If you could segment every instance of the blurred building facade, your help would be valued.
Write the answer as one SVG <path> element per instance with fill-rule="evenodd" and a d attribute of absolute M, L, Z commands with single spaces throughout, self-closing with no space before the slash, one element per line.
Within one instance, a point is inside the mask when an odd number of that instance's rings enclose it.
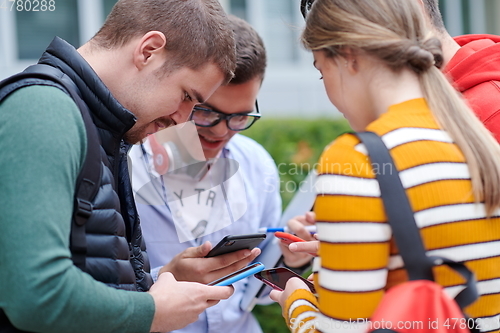
<path fill-rule="evenodd" d="M 253 25 L 263 38 L 268 52 L 268 70 L 259 98 L 259 104 L 265 116 L 278 117 L 305 117 L 332 116 L 337 112 L 329 102 L 323 88 L 319 73 L 312 67 L 312 55 L 304 50 L 300 44 L 299 38 L 304 22 L 299 10 L 299 0 L 219 0 L 227 11 L 245 19 Z M 117 0 L 52 0 L 55 7 L 35 10 L 34 6 L 42 1 L 28 0 L 17 1 L 7 0 L 0 0 L 0 79 L 17 72 L 34 63 L 54 36 L 58 35 L 77 47 L 91 38 L 99 28 L 114 4 Z M 500 0 L 441 0 L 441 8 L 447 27 L 453 36 L 468 33 L 485 33 L 500 34 L 500 21 L 496 19 L 500 13 Z"/>

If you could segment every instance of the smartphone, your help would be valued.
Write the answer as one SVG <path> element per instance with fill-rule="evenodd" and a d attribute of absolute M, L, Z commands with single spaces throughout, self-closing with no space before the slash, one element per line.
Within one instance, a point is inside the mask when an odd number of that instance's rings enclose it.
<path fill-rule="evenodd" d="M 293 277 L 298 277 L 307 284 L 312 293 L 316 293 L 314 286 L 314 284 L 309 281 L 301 276 L 288 269 L 284 267 L 278 267 L 270 269 L 263 270 L 258 273 L 254 274 L 255 277 L 273 288 L 281 291 L 285 289 L 286 284 L 289 279 Z"/>
<path fill-rule="evenodd" d="M 206 285 L 213 286 L 227 286 L 232 284 L 236 282 L 253 274 L 255 274 L 263 270 L 264 270 L 265 266 L 259 262 L 255 263 L 240 269 L 230 274 L 209 283 Z"/>
<path fill-rule="evenodd" d="M 266 234 L 262 233 L 257 234 L 235 235 L 227 235 L 205 256 L 206 258 L 213 257 L 224 254 L 244 249 L 253 249 L 258 245 L 266 238 Z"/>
<path fill-rule="evenodd" d="M 278 238 L 284 241 L 288 244 L 295 242 L 306 242 L 303 239 L 295 235 L 289 233 L 283 232 L 275 232 L 274 235 Z"/>

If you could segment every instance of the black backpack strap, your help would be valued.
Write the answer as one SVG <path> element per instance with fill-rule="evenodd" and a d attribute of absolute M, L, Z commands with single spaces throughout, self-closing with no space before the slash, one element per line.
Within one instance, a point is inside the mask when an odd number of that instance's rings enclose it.
<path fill-rule="evenodd" d="M 39 85 L 41 80 L 47 80 L 63 87 L 77 105 L 81 113 L 85 125 L 87 140 L 87 151 L 85 160 L 76 182 L 74 202 L 73 220 L 71 229 L 70 242 L 70 246 L 72 254 L 72 259 L 75 265 L 85 271 L 86 246 L 85 224 L 87 220 L 91 215 L 93 207 L 92 202 L 98 191 L 102 172 L 100 153 L 100 143 L 98 134 L 87 106 L 78 94 L 78 90 L 73 81 L 58 69 L 51 66 L 41 64 L 37 64 L 27 68 L 26 70 L 10 77 L 0 83 L 0 101 L 14 91 L 22 87 L 32 85 Z"/>
<path fill-rule="evenodd" d="M 385 210 L 400 253 L 402 257 L 409 275 L 410 280 L 416 280 L 425 279 L 433 281 L 432 265 L 430 263 L 421 239 L 419 229 L 416 224 L 414 219 L 414 215 L 399 176 L 399 173 L 395 167 L 391 156 L 385 145 L 379 136 L 371 132 L 366 132 L 362 133 L 357 133 L 369 153 L 369 157 L 374 170 L 382 170 L 382 172 L 377 172 L 376 177 L 379 184 Z M 388 165 L 392 166 L 389 173 L 383 172 L 384 168 L 379 167 Z"/>
<path fill-rule="evenodd" d="M 458 263 L 442 257 L 428 257 L 421 238 L 419 229 L 415 222 L 414 215 L 394 162 L 385 144 L 377 134 L 369 132 L 356 133 L 367 149 L 374 170 L 386 170 L 380 166 L 391 165 L 391 173 L 376 172 L 376 178 L 379 184 L 384 207 L 399 251 L 403 259 L 410 280 L 424 279 L 434 281 L 432 267 L 437 265 L 446 264 L 463 276 L 466 280 L 466 288 L 459 293 L 455 299 L 457 303 L 462 309 L 475 301 L 478 297 L 475 275 L 462 263 Z"/>
<path fill-rule="evenodd" d="M 32 85 L 47 85 L 57 87 L 60 89 L 62 84 L 58 84 L 55 78 L 51 76 L 49 77 L 41 73 L 32 73 L 20 72 L 5 79 L 0 82 L 0 102 L 10 94 L 20 88 Z M 47 65 L 39 65 L 44 67 Z M 31 66 L 25 70 L 28 70 Z"/>

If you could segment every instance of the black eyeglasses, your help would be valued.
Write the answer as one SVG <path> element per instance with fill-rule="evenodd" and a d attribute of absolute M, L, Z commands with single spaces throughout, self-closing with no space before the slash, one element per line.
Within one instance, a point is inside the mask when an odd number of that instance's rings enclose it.
<path fill-rule="evenodd" d="M 245 113 L 227 114 L 209 107 L 198 105 L 194 107 L 189 120 L 193 120 L 196 125 L 202 127 L 211 127 L 217 125 L 220 121 L 225 120 L 228 128 L 233 131 L 240 131 L 250 128 L 261 116 L 257 101 L 255 104 L 256 109 L 254 114 L 253 112 Z"/>
<path fill-rule="evenodd" d="M 314 1 L 315 0 L 301 0 L 301 5 L 300 9 L 302 14 L 305 19 L 308 12 L 309 12 Z"/>

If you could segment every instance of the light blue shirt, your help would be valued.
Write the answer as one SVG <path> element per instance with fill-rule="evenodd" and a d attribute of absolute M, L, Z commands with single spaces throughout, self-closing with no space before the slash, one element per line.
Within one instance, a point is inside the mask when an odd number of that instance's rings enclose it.
<path fill-rule="evenodd" d="M 182 180 L 187 175 L 171 175 L 158 187 L 153 196 L 149 193 L 145 196 L 140 187 L 151 179 L 151 161 L 153 157 L 149 145 L 145 144 L 143 149 L 139 146 L 134 146 L 129 155 L 132 165 L 132 180 L 141 222 L 142 232 L 147 246 L 147 250 L 153 270 L 152 274 L 155 278 L 159 269 L 176 255 L 189 247 L 197 246 L 208 240 L 215 246 L 225 235 L 233 235 L 257 233 L 260 227 L 275 227 L 279 225 L 281 213 L 281 203 L 278 171 L 274 162 L 264 148 L 253 140 L 237 133 L 224 148 L 221 156 L 238 162 L 240 168 L 226 188 L 228 200 L 224 200 L 215 188 L 196 192 L 198 195 L 191 196 L 189 204 L 186 199 L 174 201 L 162 199 L 173 198 L 168 189 L 169 182 Z M 221 333 L 258 333 L 262 330 L 252 314 L 241 309 L 240 303 L 245 291 L 247 279 L 234 283 L 235 293 L 227 300 L 223 300 L 200 315 L 199 320 L 176 332 L 189 333 L 193 332 Z M 192 219 L 197 213 L 209 216 L 219 216 L 228 204 L 229 200 L 232 206 L 241 208 L 229 225 L 209 233 L 201 237 L 181 242 L 185 238 L 180 234 L 187 219 Z M 277 246 L 271 243 L 275 237 L 269 233 L 267 238 L 259 247 L 264 250 L 269 246 Z M 198 184 L 191 179 L 185 178 L 191 189 Z M 208 219 L 207 229 L 218 222 Z M 176 184 L 177 197 L 182 189 Z M 170 202 L 168 207 L 164 201 Z"/>

